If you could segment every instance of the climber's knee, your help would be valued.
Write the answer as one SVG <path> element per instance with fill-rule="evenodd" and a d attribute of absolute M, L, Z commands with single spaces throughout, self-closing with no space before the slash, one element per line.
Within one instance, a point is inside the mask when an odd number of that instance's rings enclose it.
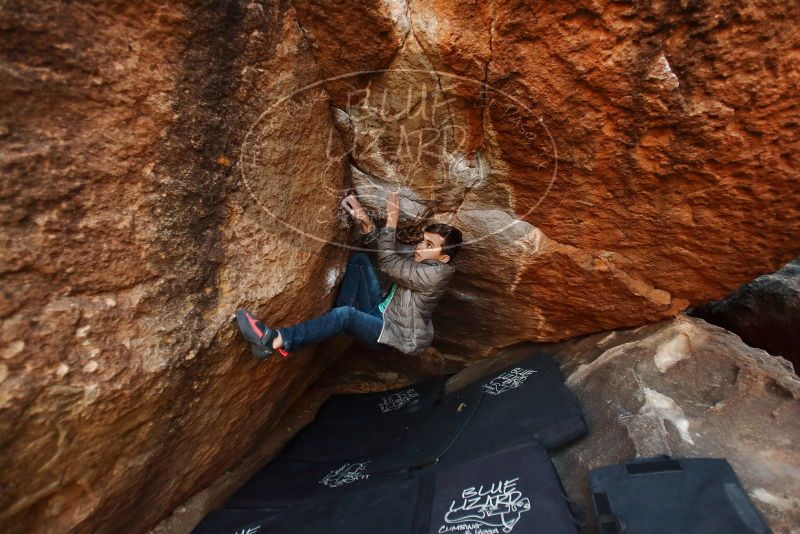
<path fill-rule="evenodd" d="M 342 306 L 335 308 L 340 324 L 345 331 L 351 330 L 354 323 L 354 319 L 357 312 L 356 308 L 352 306 Z"/>
<path fill-rule="evenodd" d="M 351 325 L 354 315 L 356 308 L 349 306 L 340 306 L 333 308 L 332 313 L 334 313 L 338 322 L 341 327 L 346 329 Z"/>

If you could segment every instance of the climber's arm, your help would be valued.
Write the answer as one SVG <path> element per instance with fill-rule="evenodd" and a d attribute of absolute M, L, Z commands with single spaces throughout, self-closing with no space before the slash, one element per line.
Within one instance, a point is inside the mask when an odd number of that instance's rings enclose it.
<path fill-rule="evenodd" d="M 359 235 L 362 243 L 365 247 L 372 248 L 377 241 L 379 233 L 379 230 L 375 224 L 370 221 L 369 227 L 362 223 L 361 228 Z"/>
<path fill-rule="evenodd" d="M 387 219 L 386 226 L 379 231 L 378 238 L 378 264 L 380 269 L 398 283 L 413 290 L 424 290 L 435 286 L 439 280 L 445 273 L 441 266 L 422 262 L 417 262 L 412 258 L 407 258 L 398 253 L 396 238 L 396 229 L 399 217 L 399 197 L 397 192 L 390 192 L 387 199 L 386 206 Z"/>
<path fill-rule="evenodd" d="M 387 216 L 386 227 L 396 229 L 399 218 L 400 211 L 399 192 L 389 192 L 387 197 L 385 210 Z"/>
<path fill-rule="evenodd" d="M 360 230 L 359 237 L 363 246 L 368 248 L 372 248 L 377 239 L 378 234 L 378 230 L 376 226 L 369 215 L 360 203 L 355 195 L 349 195 L 342 200 L 342 205 L 345 209 L 354 219 L 360 223 Z"/>
<path fill-rule="evenodd" d="M 407 258 L 397 253 L 396 240 L 396 226 L 391 226 L 387 223 L 386 227 L 380 229 L 378 236 L 378 263 L 379 269 L 399 284 L 413 290 L 424 290 L 437 286 L 442 276 L 446 275 L 442 265 L 423 262 L 417 262 L 412 258 Z"/>

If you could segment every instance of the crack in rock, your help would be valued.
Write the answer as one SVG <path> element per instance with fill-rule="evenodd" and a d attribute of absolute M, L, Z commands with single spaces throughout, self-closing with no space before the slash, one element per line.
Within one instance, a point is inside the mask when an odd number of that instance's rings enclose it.
<path fill-rule="evenodd" d="M 445 100 L 447 110 L 447 114 L 451 127 L 451 133 L 455 131 L 455 124 L 454 115 L 450 106 L 450 101 L 446 96 L 446 92 L 444 91 L 440 75 L 434 63 L 429 56 L 427 51 L 417 36 L 414 30 L 414 19 L 411 14 L 412 10 L 410 0 L 406 1 L 407 8 L 406 15 L 409 21 L 410 33 L 419 47 L 423 57 L 426 59 L 435 78 L 440 91 Z M 419 26 L 431 37 L 435 39 L 435 30 L 438 23 L 435 17 L 426 19 L 427 24 Z"/>

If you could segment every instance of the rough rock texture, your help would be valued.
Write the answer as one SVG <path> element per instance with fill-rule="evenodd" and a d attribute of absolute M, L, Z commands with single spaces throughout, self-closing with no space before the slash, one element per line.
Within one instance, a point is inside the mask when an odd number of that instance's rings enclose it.
<path fill-rule="evenodd" d="M 322 71 L 330 78 L 336 124 L 342 134 L 355 185 L 379 216 L 385 187 L 401 187 L 405 225 L 418 229 L 426 216 L 457 223 L 471 242 L 459 260 L 460 274 L 437 316 L 438 347 L 452 353 L 467 350 L 482 356 L 491 348 L 527 339 L 554 340 L 621 326 L 641 324 L 675 314 L 692 303 L 719 298 L 755 276 L 776 269 L 798 253 L 800 190 L 797 183 L 800 77 L 799 34 L 793 29 L 800 16 L 799 4 L 774 2 L 524 2 L 411 0 L 370 4 L 368 12 L 347 3 L 297 4 L 298 14 Z M 352 18 L 371 38 L 351 40 L 343 47 Z"/>
<path fill-rule="evenodd" d="M 387 1 L 361 3 L 325 1 L 109 2 L 4 2 L 0 8 L 0 116 L 0 225 L 0 470 L 0 529 L 32 532 L 144 530 L 243 457 L 257 438 L 324 369 L 333 354 L 296 353 L 290 365 L 276 360 L 256 365 L 228 320 L 235 307 L 247 307 L 277 326 L 308 318 L 330 307 L 349 239 L 336 211 L 343 189 L 354 186 L 379 218 L 385 187 L 402 188 L 403 231 L 412 236 L 430 217 L 462 225 L 468 243 L 458 261 L 460 272 L 435 317 L 439 345 L 422 360 L 427 369 L 448 368 L 520 340 L 548 341 L 670 317 L 692 303 L 719 298 L 756 275 L 772 271 L 798 254 L 798 60 L 798 4 L 789 2 L 625 3 L 591 1 L 570 3 Z"/>
<path fill-rule="evenodd" d="M 773 354 L 782 356 L 792 362 L 796 373 L 800 368 L 800 257 L 772 274 L 761 276 L 738 289 L 726 298 L 687 310 L 690 314 L 722 327 L 739 335 L 748 345 L 761 348 Z"/>
<path fill-rule="evenodd" d="M 255 431 L 272 423 L 324 368 L 325 359 L 314 359 L 310 349 L 294 354 L 291 366 L 281 361 L 255 363 L 228 318 L 240 306 L 281 323 L 301 320 L 329 307 L 344 255 L 323 242 L 280 234 L 277 219 L 257 202 L 290 191 L 285 211 L 301 227 L 332 240 L 341 239 L 335 198 L 318 198 L 318 181 L 342 188 L 343 168 L 326 165 L 325 152 L 331 148 L 324 132 L 332 128 L 326 99 L 319 98 L 271 115 L 284 143 L 246 134 L 275 96 L 320 78 L 290 5 L 276 2 L 120 2 L 6 2 L 2 5 L 0 99 L 7 103 L 0 118 L 2 185 L 0 265 L 0 344 L 0 531 L 11 532 L 112 532 L 145 530 L 240 459 L 254 443 Z M 305 205 L 325 213 L 323 220 L 299 217 L 297 208 Z M 297 164 L 318 180 L 298 180 Z M 251 167 L 241 172 L 245 155 Z"/>
<path fill-rule="evenodd" d="M 576 394 L 586 414 L 591 434 L 553 456 L 568 493 L 582 501 L 586 510 L 591 510 L 586 472 L 596 467 L 626 461 L 635 456 L 669 454 L 678 457 L 706 457 L 727 458 L 753 501 L 776 533 L 800 532 L 800 430 L 797 423 L 800 412 L 800 383 L 787 361 L 746 345 L 735 335 L 701 320 L 680 315 L 675 318 L 639 328 L 589 336 L 560 344 L 554 349 L 564 363 L 567 383 Z"/>

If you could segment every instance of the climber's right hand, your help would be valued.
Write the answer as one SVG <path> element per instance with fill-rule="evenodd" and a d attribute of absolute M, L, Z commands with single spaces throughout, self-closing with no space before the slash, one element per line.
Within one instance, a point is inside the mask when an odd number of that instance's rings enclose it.
<path fill-rule="evenodd" d="M 342 205 L 349 214 L 356 220 L 366 225 L 371 225 L 371 220 L 366 211 L 360 203 L 355 195 L 349 195 L 342 200 Z"/>

